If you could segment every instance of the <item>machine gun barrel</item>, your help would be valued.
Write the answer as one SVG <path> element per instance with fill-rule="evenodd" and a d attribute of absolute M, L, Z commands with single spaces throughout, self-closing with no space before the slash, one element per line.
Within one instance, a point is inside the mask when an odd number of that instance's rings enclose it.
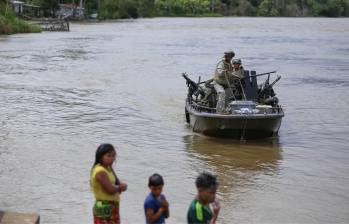
<path fill-rule="evenodd" d="M 277 78 L 272 82 L 274 83 L 272 83 L 268 86 L 273 87 L 274 84 L 275 86 L 276 82 L 278 82 L 281 78 L 281 76 L 277 76 Z"/>
<path fill-rule="evenodd" d="M 264 94 L 265 90 L 266 92 L 267 90 L 272 88 L 276 83 L 277 82 L 281 79 L 281 76 L 277 76 L 277 78 L 270 84 L 264 84 L 259 94 L 260 95 Z"/>
<path fill-rule="evenodd" d="M 259 76 L 268 75 L 274 73 L 276 73 L 276 71 L 270 71 L 272 72 L 263 73 L 250 76 L 251 77 L 255 77 Z"/>
<path fill-rule="evenodd" d="M 186 79 L 188 87 L 189 86 L 191 86 L 195 88 L 196 89 L 199 87 L 198 84 L 189 78 L 186 73 L 182 73 L 182 76 Z"/>

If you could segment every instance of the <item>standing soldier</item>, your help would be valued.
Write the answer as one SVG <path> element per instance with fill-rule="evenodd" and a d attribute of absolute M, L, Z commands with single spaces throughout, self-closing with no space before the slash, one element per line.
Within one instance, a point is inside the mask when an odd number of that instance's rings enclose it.
<path fill-rule="evenodd" d="M 245 92 L 244 93 L 245 83 L 245 79 L 244 69 L 241 65 L 241 59 L 234 59 L 232 63 L 233 63 L 233 74 L 232 72 L 233 80 L 233 84 L 240 94 L 243 99 L 246 99 Z M 239 98 L 240 100 L 240 95 Z"/>
<path fill-rule="evenodd" d="M 225 92 L 225 88 L 228 88 L 232 79 L 233 67 L 231 63 L 231 61 L 235 55 L 236 54 L 232 51 L 226 51 L 228 52 L 224 52 L 224 58 L 218 63 L 215 71 L 214 80 L 214 87 L 217 93 L 218 97 L 218 99 L 216 109 L 217 113 L 223 113 L 225 109 L 225 97 L 226 99 Z"/>

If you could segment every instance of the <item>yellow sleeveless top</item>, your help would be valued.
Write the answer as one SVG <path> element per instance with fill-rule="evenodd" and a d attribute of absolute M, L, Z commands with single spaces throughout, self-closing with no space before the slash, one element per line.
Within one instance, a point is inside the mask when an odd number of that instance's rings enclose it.
<path fill-rule="evenodd" d="M 92 190 L 96 199 L 96 200 L 105 201 L 114 201 L 119 202 L 119 193 L 109 194 L 111 193 L 106 192 L 96 178 L 96 174 L 100 172 L 105 172 L 107 175 L 109 180 L 113 183 L 115 183 L 116 179 L 111 169 L 112 168 L 106 168 L 99 164 L 97 164 L 93 169 L 91 175 L 91 184 Z"/>

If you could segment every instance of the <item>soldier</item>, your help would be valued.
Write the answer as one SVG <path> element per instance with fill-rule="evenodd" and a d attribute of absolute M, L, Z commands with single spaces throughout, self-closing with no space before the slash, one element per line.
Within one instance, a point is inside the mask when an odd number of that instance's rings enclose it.
<path fill-rule="evenodd" d="M 213 84 L 218 96 L 218 99 L 216 109 L 217 113 L 224 113 L 225 107 L 225 97 L 226 99 L 225 92 L 225 88 L 229 88 L 233 75 L 232 77 L 233 68 L 231 62 L 231 61 L 235 55 L 236 54 L 232 51 L 226 51 L 228 52 L 224 52 L 224 58 L 218 63 L 215 71 L 214 82 Z"/>
<path fill-rule="evenodd" d="M 233 78 L 233 82 L 232 82 L 236 89 L 238 90 L 239 94 L 238 98 L 241 99 L 241 97 L 246 98 L 245 95 L 244 90 L 245 86 L 245 82 L 244 77 L 245 79 L 244 69 L 241 65 L 241 59 L 235 59 L 232 61 L 233 65 L 233 72 L 232 74 Z"/>
<path fill-rule="evenodd" d="M 244 74 L 244 70 L 242 66 L 241 65 L 241 59 L 234 59 L 232 63 L 233 63 L 233 75 L 234 77 L 238 77 L 239 79 L 243 79 L 245 77 Z"/>

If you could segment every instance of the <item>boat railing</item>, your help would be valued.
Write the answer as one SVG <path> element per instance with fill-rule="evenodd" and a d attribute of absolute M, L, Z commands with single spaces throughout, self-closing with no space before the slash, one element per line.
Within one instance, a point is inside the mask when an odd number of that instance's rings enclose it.
<path fill-rule="evenodd" d="M 275 107 L 258 108 L 258 113 L 257 111 L 253 114 L 279 114 L 283 112 L 283 110 L 281 106 L 273 106 Z M 196 102 L 192 100 L 189 104 L 191 108 L 198 112 L 215 113 L 216 113 L 216 108 L 207 107 L 202 105 L 197 104 Z M 236 114 L 241 114 L 239 113 L 233 113 Z"/>
<path fill-rule="evenodd" d="M 260 111 L 259 112 L 255 114 L 278 114 L 283 112 L 283 110 L 281 106 L 276 106 L 274 107 L 262 108 L 258 108 L 258 107 L 256 108 Z"/>
<path fill-rule="evenodd" d="M 197 104 L 196 102 L 192 101 L 190 104 L 191 108 L 199 112 L 215 113 L 216 113 L 216 108 L 207 107 L 202 105 Z"/>

